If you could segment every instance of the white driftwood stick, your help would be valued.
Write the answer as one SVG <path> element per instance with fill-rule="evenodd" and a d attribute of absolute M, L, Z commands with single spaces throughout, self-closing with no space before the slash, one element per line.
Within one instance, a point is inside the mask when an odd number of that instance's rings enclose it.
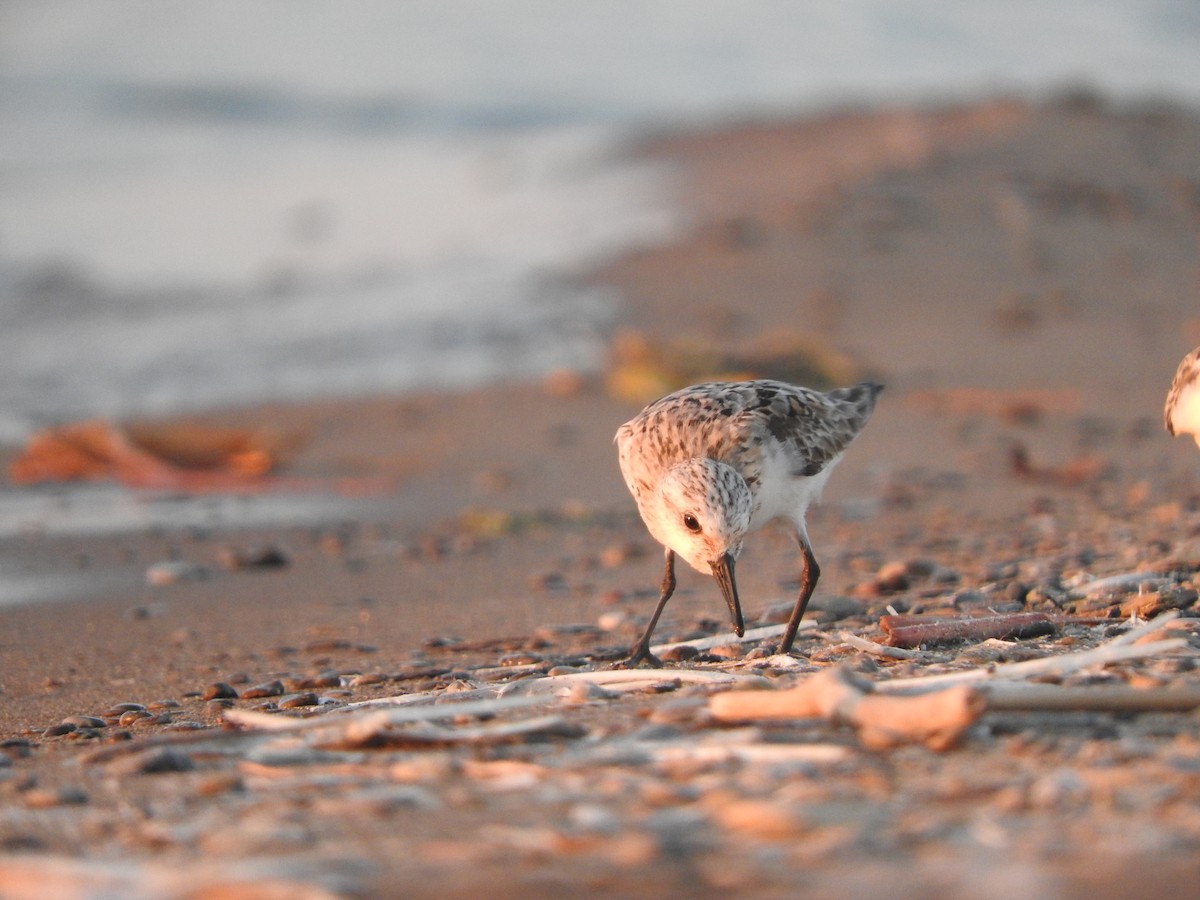
<path fill-rule="evenodd" d="M 1186 640 L 1181 638 L 1167 639 L 1135 646 L 1126 646 L 1162 628 L 1169 622 L 1178 617 L 1178 611 L 1169 611 L 1090 650 L 985 668 L 880 682 L 875 687 L 876 692 L 887 693 L 920 692 L 959 683 L 970 683 L 994 680 L 1017 680 L 1049 673 L 1064 674 L 1094 665 L 1101 665 L 1125 659 L 1142 658 L 1186 646 Z"/>
<path fill-rule="evenodd" d="M 1108 591 L 1117 592 L 1136 588 L 1143 584 L 1148 583 L 1157 588 L 1170 581 L 1159 574 L 1151 572 L 1129 572 L 1098 579 L 1081 585 L 1074 589 L 1086 596 L 1090 596 Z"/>
<path fill-rule="evenodd" d="M 1186 712 L 1200 708 L 1200 688 L 1186 686 L 1153 688 L 1137 688 L 1126 685 L 1068 686 L 1039 683 L 1002 682 L 983 683 L 979 688 L 986 698 L 988 710 L 1142 712 Z"/>
<path fill-rule="evenodd" d="M 926 654 L 922 651 L 884 645 L 866 639 L 847 631 L 843 631 L 838 634 L 838 639 L 854 648 L 875 656 L 893 659 L 907 660 L 923 658 Z"/>
<path fill-rule="evenodd" d="M 376 740 L 384 742 L 393 741 L 418 745 L 481 743 L 506 740 L 531 734 L 556 732 L 563 729 L 567 724 L 562 717 L 554 715 L 488 725 L 446 728 L 428 723 L 408 723 L 422 726 L 411 730 L 393 730 L 397 723 L 384 710 L 365 715 L 324 722 L 325 729 L 313 733 L 312 742 L 314 746 L 338 749 L 358 749 Z"/>
<path fill-rule="evenodd" d="M 682 683 L 723 685 L 736 684 L 768 684 L 767 680 L 760 675 L 734 673 L 710 669 L 663 668 L 659 669 L 609 669 L 567 673 L 539 678 L 528 678 L 506 685 L 504 691 L 505 695 L 537 695 L 551 692 L 580 683 L 591 683 L 601 687 L 619 691 L 635 691 L 657 684 L 675 681 Z"/>
<path fill-rule="evenodd" d="M 545 701 L 535 696 L 518 696 L 466 702 L 446 702 L 435 704 L 392 707 L 357 714 L 361 716 L 378 716 L 392 725 L 465 716 L 489 715 L 504 711 L 536 705 Z M 224 718 L 228 721 L 247 728 L 272 732 L 299 731 L 328 726 L 356 717 L 355 711 L 339 714 L 335 712 L 301 718 L 284 714 L 232 708 L 224 711 Z"/>
<path fill-rule="evenodd" d="M 643 747 L 655 762 L 674 762 L 689 761 L 711 763 L 733 761 L 767 764 L 790 764 L 833 763 L 847 759 L 851 754 L 851 749 L 845 746 L 826 743 L 814 744 L 758 743 L 726 744 L 669 744 L 664 746 L 659 742 L 640 742 L 633 746 Z"/>
<path fill-rule="evenodd" d="M 1120 646 L 1133 643 L 1141 638 L 1162 628 L 1169 622 L 1179 617 L 1179 610 L 1170 610 L 1155 617 L 1155 618 L 1133 627 L 1128 631 L 1109 640 L 1105 646 Z M 1129 624 L 1133 624 L 1132 618 Z"/>
<path fill-rule="evenodd" d="M 1096 665 L 1102 665 L 1123 660 L 1144 658 L 1187 646 L 1186 639 L 1169 639 L 1131 647 L 1105 645 L 1092 650 L 1003 665 L 991 669 L 980 668 L 957 672 L 879 682 L 876 687 L 877 693 L 917 693 L 941 688 L 956 684 L 1006 680 L 1018 680 L 1052 673 L 1062 675 Z"/>

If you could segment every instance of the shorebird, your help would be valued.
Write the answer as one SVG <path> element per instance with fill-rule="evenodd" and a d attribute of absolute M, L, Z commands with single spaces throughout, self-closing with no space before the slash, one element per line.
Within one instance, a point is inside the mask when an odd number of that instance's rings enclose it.
<path fill-rule="evenodd" d="M 1169 434 L 1176 436 L 1182 434 L 1192 434 L 1200 447 L 1200 382 L 1200 346 L 1182 358 L 1168 393 L 1164 410 L 1164 425 Z"/>
<path fill-rule="evenodd" d="M 801 553 L 800 591 L 778 651 L 788 653 L 820 574 L 806 530 L 805 511 L 819 496 L 835 465 L 869 419 L 882 386 L 871 381 L 825 393 L 777 381 L 758 380 L 742 382 L 713 382 L 688 387 L 657 400 L 618 429 L 616 436 L 621 472 L 651 535 L 664 547 L 665 565 L 658 604 L 646 629 L 623 664 L 631 667 L 643 663 L 662 665 L 650 651 L 650 638 L 676 585 L 674 565 L 677 554 L 699 572 L 713 575 L 729 608 L 733 630 L 740 638 L 745 631 L 734 571 L 746 534 L 779 519 L 793 534 Z"/>

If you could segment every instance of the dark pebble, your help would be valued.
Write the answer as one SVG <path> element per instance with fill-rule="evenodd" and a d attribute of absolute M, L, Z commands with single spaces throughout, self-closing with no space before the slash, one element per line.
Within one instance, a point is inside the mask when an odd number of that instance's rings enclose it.
<path fill-rule="evenodd" d="M 519 651 L 501 656 L 498 662 L 500 666 L 508 666 L 529 665 L 543 662 L 545 658 L 535 653 Z"/>
<path fill-rule="evenodd" d="M 77 730 L 77 726 L 67 722 L 62 722 L 55 726 L 51 726 L 43 731 L 43 737 L 52 738 L 69 734 Z"/>
<path fill-rule="evenodd" d="M 84 728 L 96 729 L 106 727 L 108 723 L 104 719 L 94 716 L 78 715 L 68 717 L 63 720 L 63 724 L 69 724 L 81 729 Z"/>
<path fill-rule="evenodd" d="M 146 753 L 140 759 L 137 771 L 144 774 L 156 774 L 174 772 L 186 772 L 195 769 L 195 763 L 189 755 L 177 749 L 171 748 L 162 748 Z"/>
<path fill-rule="evenodd" d="M 374 685 L 388 682 L 391 678 L 387 674 L 381 673 L 363 673 L 353 677 L 349 682 L 349 687 L 356 687 Z"/>
<path fill-rule="evenodd" d="M 283 683 L 278 680 L 274 680 L 253 686 L 242 691 L 241 696 L 244 699 L 258 699 L 262 698 L 280 696 L 284 694 L 285 690 Z"/>
<path fill-rule="evenodd" d="M 862 598 L 835 594 L 819 598 L 809 607 L 815 612 L 821 611 L 827 613 L 835 621 L 863 614 L 867 608 L 867 604 Z M 790 615 L 792 604 L 788 603 L 784 614 L 778 621 L 786 621 Z"/>
<path fill-rule="evenodd" d="M 464 642 L 462 638 L 453 636 L 433 636 L 423 641 L 422 647 L 427 649 L 446 648 L 456 647 Z"/>
<path fill-rule="evenodd" d="M 665 662 L 679 662 L 693 659 L 700 654 L 698 650 L 695 646 L 678 645 L 669 648 L 660 654 L 660 658 Z"/>
<path fill-rule="evenodd" d="M 229 684 L 225 682 L 219 682 L 206 686 L 202 691 L 201 698 L 205 700 L 224 699 L 237 699 L 239 695 L 237 691 Z"/>
<path fill-rule="evenodd" d="M 232 773 L 218 773 L 207 777 L 197 783 L 195 789 L 198 796 L 205 797 L 212 797 L 232 792 L 240 792 L 246 790 L 242 777 Z"/>
<path fill-rule="evenodd" d="M 969 589 L 955 593 L 953 600 L 953 605 L 956 610 L 965 610 L 982 608 L 988 606 L 989 598 L 982 591 Z"/>
<path fill-rule="evenodd" d="M 288 709 L 315 706 L 319 704 L 319 697 L 314 693 L 310 691 L 306 691 L 288 695 L 278 701 L 278 708 L 283 709 Z"/>
<path fill-rule="evenodd" d="M 318 653 L 328 653 L 349 650 L 353 648 L 349 641 L 335 639 L 310 642 L 303 647 L 305 652 Z"/>
<path fill-rule="evenodd" d="M 669 693 L 679 689 L 683 685 L 680 679 L 665 679 L 664 680 L 652 683 L 641 689 L 636 693 L 655 694 Z"/>
<path fill-rule="evenodd" d="M 290 562 L 289 557 L 280 548 L 273 546 L 247 548 L 224 548 L 218 552 L 218 560 L 222 566 L 230 570 L 276 568 L 286 567 Z"/>
<path fill-rule="evenodd" d="M 292 690 L 299 691 L 315 689 L 337 687 L 341 687 L 341 676 L 336 673 L 327 672 L 316 675 L 286 680 Z"/>
<path fill-rule="evenodd" d="M 41 809 L 67 805 L 79 805 L 86 804 L 90 798 L 83 789 L 72 786 L 63 786 L 58 788 L 44 788 L 34 787 L 24 792 L 21 796 L 25 805 L 30 808 Z"/>
<path fill-rule="evenodd" d="M 567 579 L 563 573 L 556 571 L 550 571 L 536 574 L 530 577 L 529 581 L 531 589 L 539 591 L 561 591 L 567 589 Z"/>
<path fill-rule="evenodd" d="M 112 705 L 103 715 L 107 717 L 118 717 L 126 712 L 133 711 L 143 711 L 147 708 L 142 704 L 130 702 L 120 702 Z"/>
<path fill-rule="evenodd" d="M 1005 594 L 1010 601 L 1018 604 L 1023 607 L 1026 603 L 1030 590 L 1030 586 L 1018 581 L 1011 581 L 1006 589 Z"/>

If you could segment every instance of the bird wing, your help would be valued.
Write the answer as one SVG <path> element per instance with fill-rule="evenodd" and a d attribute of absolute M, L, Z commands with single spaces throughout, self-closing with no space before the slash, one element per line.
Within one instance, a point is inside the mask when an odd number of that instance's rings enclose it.
<path fill-rule="evenodd" d="M 815 476 L 842 453 L 862 429 L 872 413 L 881 385 L 869 382 L 825 393 L 773 381 L 757 381 L 747 383 L 748 401 L 737 417 L 742 443 L 748 453 L 772 440 L 783 447 L 790 457 L 793 475 L 806 477 Z M 757 472 L 745 473 L 748 481 L 755 479 Z"/>

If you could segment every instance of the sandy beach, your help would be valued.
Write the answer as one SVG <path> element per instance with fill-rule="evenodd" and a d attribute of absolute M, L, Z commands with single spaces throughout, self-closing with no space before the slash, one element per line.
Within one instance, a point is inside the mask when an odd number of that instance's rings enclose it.
<path fill-rule="evenodd" d="M 323 522 L 284 527 L 162 529 L 77 536 L 29 528 L 0 549 L 32 570 L 91 584 L 86 592 L 0 611 L 0 897 L 494 896 L 627 895 L 894 896 L 1179 896 L 1200 874 L 1200 727 L 1195 712 L 988 712 L 948 750 L 863 748 L 852 729 L 823 721 L 723 726 L 704 713 L 709 695 L 730 685 L 671 681 L 676 668 L 789 686 L 839 662 L 872 680 L 990 666 L 1089 648 L 1116 636 L 1132 611 L 1179 613 L 1163 654 L 1058 678 L 1062 684 L 1197 688 L 1200 456 L 1194 443 L 1163 432 L 1162 403 L 1179 359 L 1200 342 L 1200 116 L 1158 105 L 1119 109 L 1082 94 L 1039 106 L 1008 98 L 961 107 L 862 111 L 649 137 L 634 151 L 670 163 L 689 228 L 677 242 L 643 248 L 578 276 L 620 296 L 610 370 L 466 390 L 208 412 L 171 425 L 270 430 L 290 437 L 279 482 L 249 487 L 331 498 Z M 630 644 L 653 607 L 662 561 L 619 477 L 611 435 L 656 392 L 729 372 L 788 378 L 808 371 L 825 386 L 871 376 L 888 386 L 868 427 L 839 466 L 808 523 L 823 576 L 791 664 L 754 658 L 753 646 L 674 659 L 658 681 L 635 692 L 572 689 L 546 733 L 340 746 L 240 743 L 227 711 L 265 709 L 280 717 L 394 696 L 486 692 L 525 678 L 600 670 Z M 887 609 L 919 615 L 1030 612 L 1080 618 L 1039 639 L 958 642 L 900 661 L 846 645 L 843 631 L 877 642 Z M 780 622 L 796 590 L 797 558 L 786 537 L 768 532 L 752 537 L 737 572 L 750 626 Z M 712 580 L 685 572 L 658 633 L 663 641 L 726 633 L 724 609 Z M 719 745 L 822 746 L 828 755 L 771 760 L 671 749 Z M 1083 590 L 1091 579 L 1143 572 L 1103 597 Z M 455 719 L 482 732 L 508 717 Z"/>

